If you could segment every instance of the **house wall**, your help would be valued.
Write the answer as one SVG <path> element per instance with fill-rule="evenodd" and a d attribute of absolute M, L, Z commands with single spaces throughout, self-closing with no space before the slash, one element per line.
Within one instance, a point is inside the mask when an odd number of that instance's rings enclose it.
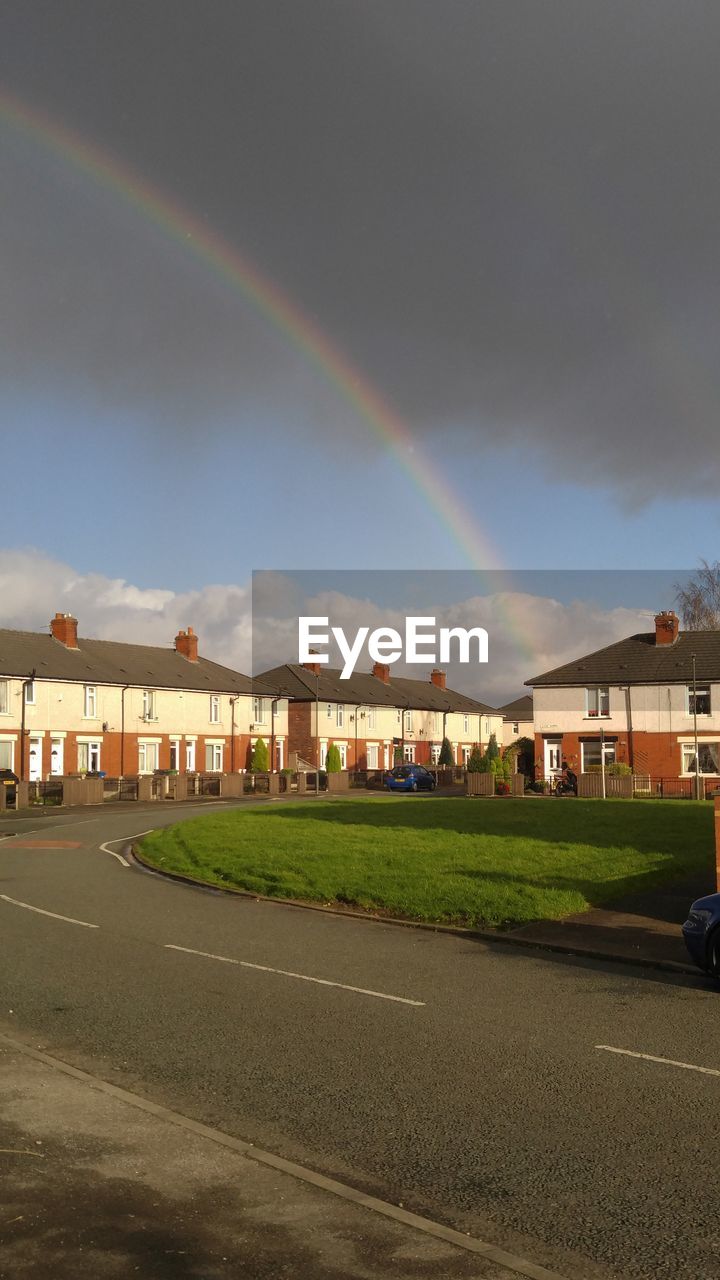
<path fill-rule="evenodd" d="M 180 740 L 180 769 L 185 770 L 187 743 L 195 743 L 195 768 L 201 771 L 206 768 L 205 749 L 209 742 L 223 743 L 223 770 L 246 768 L 250 743 L 262 735 L 269 744 L 272 732 L 270 699 L 266 699 L 263 721 L 255 726 L 253 696 L 239 695 L 235 704 L 234 718 L 229 694 L 219 693 L 218 721 L 211 721 L 210 691 L 155 689 L 155 716 L 150 721 L 143 718 L 143 690 L 129 687 L 124 694 L 124 734 L 123 729 L 123 694 L 120 686 L 96 685 L 95 715 L 85 716 L 85 683 L 35 680 L 35 703 L 25 707 L 26 748 L 25 759 L 27 775 L 30 743 L 40 742 L 43 778 L 51 772 L 52 739 L 62 742 L 64 773 L 78 771 L 78 743 L 83 740 L 101 743 L 100 768 L 108 774 L 133 773 L 139 770 L 138 744 L 143 740 L 158 743 L 160 768 L 170 768 L 170 740 Z M 19 768 L 19 734 L 22 721 L 22 680 L 9 679 L 8 684 L 8 710 L 0 715 L 0 740 L 14 743 L 14 769 Z M 288 700 L 279 700 L 274 725 L 276 741 L 288 742 Z"/>

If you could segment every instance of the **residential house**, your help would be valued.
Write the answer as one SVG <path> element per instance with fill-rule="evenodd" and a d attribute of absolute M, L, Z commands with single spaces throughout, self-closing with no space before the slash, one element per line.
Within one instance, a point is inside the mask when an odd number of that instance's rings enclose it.
<path fill-rule="evenodd" d="M 288 664 L 263 672 L 259 678 L 289 698 L 288 723 L 289 751 L 311 767 L 323 767 L 330 744 L 337 745 L 343 769 L 384 769 L 392 766 L 397 757 L 426 765 L 437 764 L 443 739 L 449 738 L 455 763 L 465 764 L 475 743 L 485 749 L 492 733 L 502 739 L 502 715 L 498 711 L 463 694 L 447 689 L 445 672 L 435 669 L 427 681 L 392 676 L 389 664 L 375 663 L 371 674 L 355 673 L 347 680 L 340 679 L 340 671 L 315 662 Z"/>
<path fill-rule="evenodd" d="M 527 681 L 534 691 L 535 754 L 538 773 L 547 778 L 557 777 L 565 760 L 578 772 L 615 761 L 630 764 L 634 773 L 659 778 L 692 777 L 697 772 L 710 777 L 720 776 L 720 631 L 681 631 L 676 614 L 671 610 L 657 613 L 653 632 L 636 634 Z"/>
<path fill-rule="evenodd" d="M 179 632 L 171 649 L 78 637 L 78 619 L 59 612 L 50 623 L 49 634 L 0 629 L 0 765 L 30 780 L 71 773 L 102 771 L 111 776 L 151 773 L 157 770 L 232 772 L 246 768 L 254 741 L 261 736 L 267 741 L 276 769 L 286 763 L 287 703 L 270 687 L 198 655 L 198 638 L 192 628 Z"/>
<path fill-rule="evenodd" d="M 498 709 L 499 713 L 504 717 L 502 743 L 503 747 L 507 747 L 516 742 L 519 738 L 534 739 L 533 702 L 532 695 L 527 694 L 520 697 L 506 704 Z"/>

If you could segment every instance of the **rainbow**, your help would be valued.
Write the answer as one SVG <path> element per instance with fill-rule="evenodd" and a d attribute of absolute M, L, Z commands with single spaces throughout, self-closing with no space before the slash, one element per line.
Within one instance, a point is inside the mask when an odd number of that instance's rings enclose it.
<path fill-rule="evenodd" d="M 0 89 L 0 118 L 16 131 L 52 151 L 96 183 L 112 191 L 234 289 L 305 357 L 353 408 L 410 479 L 454 539 L 470 566 L 481 571 L 502 567 L 499 556 L 487 534 L 414 439 L 408 425 L 305 312 L 243 254 L 119 160 L 8 92 Z"/>

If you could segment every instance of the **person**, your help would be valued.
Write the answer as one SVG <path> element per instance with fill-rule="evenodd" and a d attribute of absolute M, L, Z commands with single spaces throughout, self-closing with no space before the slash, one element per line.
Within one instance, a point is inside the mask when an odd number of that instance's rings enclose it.
<path fill-rule="evenodd" d="M 572 790 L 573 794 L 577 795 L 578 787 L 577 776 L 570 766 L 565 761 L 564 769 L 566 786 Z"/>

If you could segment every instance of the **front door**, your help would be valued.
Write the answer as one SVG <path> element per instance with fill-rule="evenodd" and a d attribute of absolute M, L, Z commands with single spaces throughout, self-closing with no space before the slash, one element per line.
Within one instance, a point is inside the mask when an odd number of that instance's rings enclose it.
<path fill-rule="evenodd" d="M 562 739 L 545 739 L 544 750 L 544 770 L 545 778 L 549 780 L 558 778 L 561 774 L 562 770 Z"/>
<path fill-rule="evenodd" d="M 29 750 L 29 780 L 34 781 L 41 780 L 42 776 L 42 739 L 30 739 Z"/>
<path fill-rule="evenodd" d="M 51 766 L 50 771 L 52 776 L 62 776 L 64 765 L 64 744 L 63 739 L 60 738 L 51 740 Z"/>

